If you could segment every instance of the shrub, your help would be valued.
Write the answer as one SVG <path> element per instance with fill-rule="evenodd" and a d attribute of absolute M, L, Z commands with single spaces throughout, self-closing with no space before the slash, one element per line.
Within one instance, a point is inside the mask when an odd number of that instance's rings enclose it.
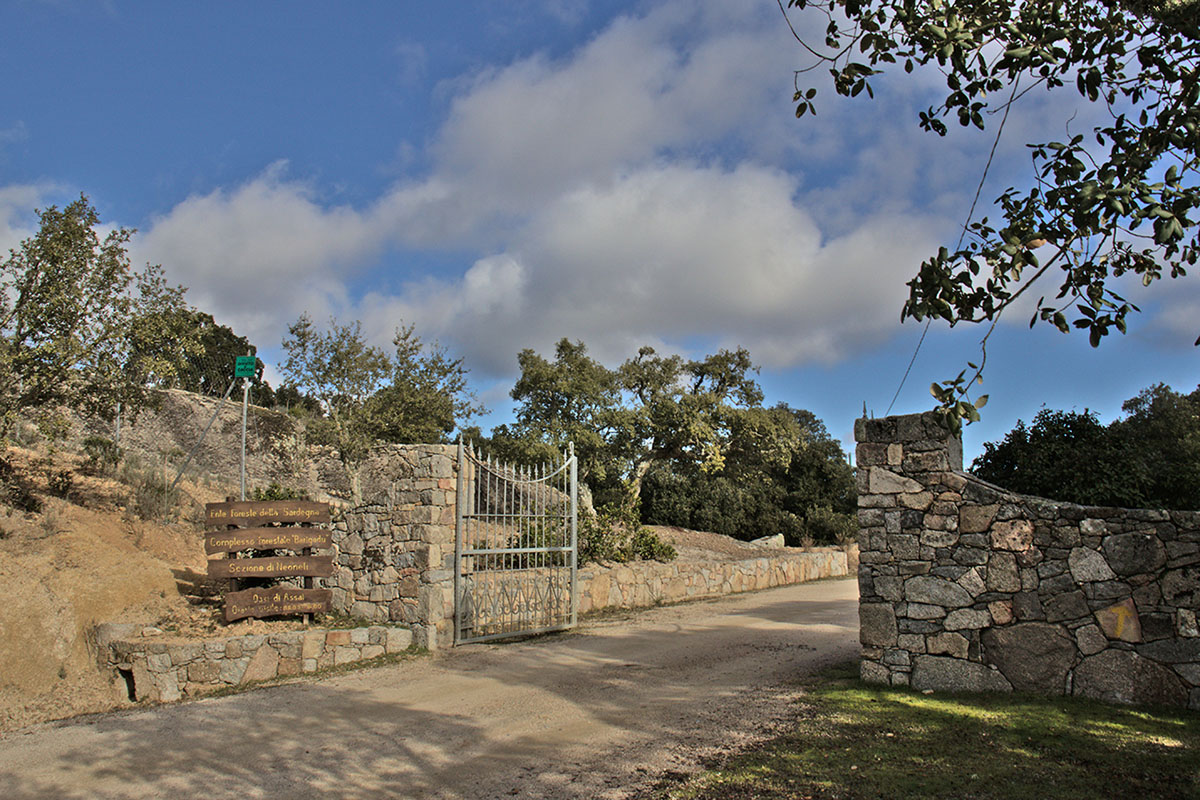
<path fill-rule="evenodd" d="M 47 473 L 47 483 L 49 492 L 54 495 L 64 499 L 68 499 L 73 488 L 73 473 L 68 469 L 62 469 L 60 470 L 52 470 Z"/>
<path fill-rule="evenodd" d="M 310 500 L 309 494 L 305 490 L 286 487 L 273 480 L 267 487 L 255 487 L 251 493 L 251 499 L 255 501 L 296 500 Z"/>
<path fill-rule="evenodd" d="M 26 480 L 21 476 L 7 459 L 0 457 L 0 498 L 7 504 L 21 511 L 33 513 L 41 511 L 43 505 L 41 500 L 33 494 Z"/>
<path fill-rule="evenodd" d="M 121 448 L 114 441 L 102 436 L 90 436 L 83 441 L 83 449 L 86 456 L 85 469 L 93 474 L 104 475 L 113 474 L 121 462 L 123 455 Z"/>
<path fill-rule="evenodd" d="M 579 558 L 580 562 L 595 561 L 609 561 L 624 562 L 632 560 L 650 560 L 671 561 L 677 556 L 675 548 L 640 523 L 632 503 L 626 502 L 617 505 L 602 506 L 594 515 L 586 514 L 581 516 L 579 527 Z"/>
<path fill-rule="evenodd" d="M 804 532 L 801 537 L 802 542 L 806 540 L 824 543 L 832 543 L 844 546 L 856 541 L 858 527 L 857 518 L 853 515 L 835 511 L 828 506 L 822 505 L 809 509 L 804 520 Z"/>
<path fill-rule="evenodd" d="M 165 477 L 158 470 L 150 469 L 141 473 L 133 483 L 134 495 L 133 507 L 136 514 L 144 520 L 164 520 L 174 505 L 174 495 Z"/>

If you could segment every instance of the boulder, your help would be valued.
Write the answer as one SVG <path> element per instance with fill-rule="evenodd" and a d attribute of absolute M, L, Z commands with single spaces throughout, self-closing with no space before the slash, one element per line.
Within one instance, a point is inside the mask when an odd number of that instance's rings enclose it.
<path fill-rule="evenodd" d="M 874 603 L 864 603 L 859 606 L 860 626 L 860 641 L 862 645 L 881 647 L 891 647 L 896 644 L 897 636 L 897 625 L 895 612 L 892 604 Z"/>
<path fill-rule="evenodd" d="M 905 582 L 905 599 L 910 602 L 929 604 L 950 608 L 959 608 L 971 605 L 973 600 L 969 592 L 957 584 L 946 579 L 930 576 L 915 576 Z"/>
<path fill-rule="evenodd" d="M 1166 563 L 1166 554 L 1164 546 L 1155 534 L 1127 533 L 1108 536 L 1103 539 L 1102 546 L 1109 565 L 1118 575 L 1124 576 L 1154 572 Z"/>
<path fill-rule="evenodd" d="M 1071 574 L 1075 581 L 1079 583 L 1114 580 L 1116 576 L 1102 555 L 1097 551 L 1081 547 L 1071 549 L 1068 559 L 1068 563 Z"/>
<path fill-rule="evenodd" d="M 1012 685 L 1000 672 L 983 664 L 946 656 L 918 655 L 913 660 L 911 687 L 920 690 L 951 691 L 955 692 L 1012 691 Z"/>
<path fill-rule="evenodd" d="M 1065 691 L 1067 674 L 1076 659 L 1076 648 L 1072 637 L 1060 626 L 1037 622 L 1028 622 L 984 631 L 981 638 L 985 662 L 996 666 L 1016 690 L 1060 695 Z"/>
<path fill-rule="evenodd" d="M 1188 690 L 1172 670 L 1129 651 L 1107 650 L 1098 654 L 1085 658 L 1075 670 L 1073 694 L 1107 701 L 1131 704 L 1186 705 L 1188 701 Z"/>

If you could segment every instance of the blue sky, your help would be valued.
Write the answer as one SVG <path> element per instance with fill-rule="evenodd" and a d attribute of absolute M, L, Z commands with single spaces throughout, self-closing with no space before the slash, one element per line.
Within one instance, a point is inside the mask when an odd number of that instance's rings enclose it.
<path fill-rule="evenodd" d="M 306 310 L 316 319 L 360 319 L 372 340 L 385 346 L 401 322 L 464 357 L 482 399 L 494 410 L 483 426 L 508 420 L 518 350 L 529 347 L 548 354 L 561 336 L 581 339 L 605 362 L 616 365 L 643 344 L 692 356 L 743 344 L 760 364 L 768 400 L 812 410 L 846 443 L 864 403 L 875 416 L 887 411 L 921 334 L 921 325 L 898 323 L 907 281 L 937 245 L 955 243 L 993 136 L 955 129 L 944 139 L 918 131 L 915 114 L 934 100 L 941 78 L 933 72 L 880 80 L 876 100 L 835 98 L 818 77 L 818 115 L 798 121 L 792 115 L 793 70 L 807 64 L 772 1 L 707 0 L 685 3 L 558 0 L 439 4 L 360 2 L 163 3 L 12 0 L 0 10 L 0 248 L 12 247 L 36 228 L 35 210 L 88 194 L 106 223 L 139 229 L 130 252 L 136 263 L 159 262 L 192 302 L 256 343 L 266 362 L 277 358 L 287 326 Z M 1027 312 L 1002 321 L 989 346 L 985 419 L 965 432 L 968 455 L 1044 407 L 1091 409 L 1112 420 L 1124 400 L 1159 380 L 1185 391 L 1197 386 L 1200 292 L 1193 277 L 1129 293 L 1144 309 L 1127 334 L 1092 350 L 1083 338 L 1027 328 Z M 1074 98 L 1028 94 L 1010 117 L 982 198 L 1029 179 L 1026 142 L 1062 137 Z M 891 411 L 904 414 L 930 407 L 929 382 L 949 378 L 978 356 L 979 328 L 933 326 Z"/>

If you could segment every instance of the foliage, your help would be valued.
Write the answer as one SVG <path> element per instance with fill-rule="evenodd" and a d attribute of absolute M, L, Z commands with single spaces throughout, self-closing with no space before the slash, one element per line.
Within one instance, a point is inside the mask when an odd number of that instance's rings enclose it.
<path fill-rule="evenodd" d="M 784 733 L 732 757 L 709 771 L 686 777 L 657 796 L 666 800 L 740 800 L 744 798 L 895 798 L 899 800 L 961 797 L 982 800 L 1090 800 L 1095 797 L 1195 798 L 1200 787 L 1194 756 L 1200 737 L 1193 711 L 1115 706 L 1076 698 L 1047 698 L 1017 694 L 955 695 L 866 685 L 857 680 L 857 668 L 849 666 L 806 681 L 798 708 Z"/>
<path fill-rule="evenodd" d="M 288 357 L 280 369 L 288 381 L 276 394 L 277 401 L 296 402 L 301 409 L 313 399 L 320 405 L 305 427 L 309 442 L 333 445 L 349 474 L 357 497 L 356 467 L 371 446 L 380 443 L 444 442 L 462 418 L 485 411 L 467 385 L 462 359 L 451 359 L 437 343 L 428 348 L 415 333 L 413 326 L 399 327 L 393 340 L 395 357 L 367 343 L 359 322 L 343 325 L 332 319 L 328 330 L 318 331 L 306 313 L 291 327 L 283 345 Z"/>
<path fill-rule="evenodd" d="M 0 501 L 18 510 L 30 513 L 42 511 L 43 503 L 33 492 L 28 480 L 20 474 L 8 459 L 0 456 Z"/>
<path fill-rule="evenodd" d="M 172 385 L 181 389 L 215 397 L 222 397 L 233 380 L 235 362 L 237 357 L 255 353 L 256 349 L 246 337 L 240 336 L 227 326 L 218 324 L 210 314 L 191 308 L 179 308 L 163 315 L 164 323 L 179 331 L 178 335 L 192 342 L 192 348 L 176 371 Z M 261 379 L 264 363 L 257 359 L 256 380 Z"/>
<path fill-rule="evenodd" d="M 103 475 L 112 474 L 119 465 L 123 456 L 122 450 L 114 441 L 102 436 L 90 436 L 84 439 L 82 446 L 86 459 L 84 467 L 88 471 L 94 474 Z"/>
<path fill-rule="evenodd" d="M 40 229 L 0 263 L 0 435 L 7 435 L 19 416 L 29 416 L 53 437 L 66 433 L 65 408 L 77 408 L 94 415 L 111 417 L 119 403 L 135 410 L 147 400 L 147 385 L 166 376 L 181 345 L 169 329 L 155 321 L 182 304 L 183 289 L 167 286 L 158 267 L 148 266 L 141 274 L 132 272 L 125 248 L 133 232 L 120 227 L 99 239 L 100 218 L 84 195 L 61 210 L 53 206 L 39 212 Z"/>
<path fill-rule="evenodd" d="M 451 358 L 439 344 L 426 345 L 415 332 L 413 325 L 399 327 L 393 340 L 395 354 L 391 368 L 391 384 L 380 389 L 367 402 L 364 410 L 373 438 L 378 441 L 396 443 L 446 443 L 460 420 L 486 412 L 467 385 L 467 371 L 461 358 Z"/>
<path fill-rule="evenodd" d="M 310 499 L 307 491 L 281 485 L 277 482 L 273 481 L 265 487 L 255 487 L 251 493 L 251 499 L 255 501 L 296 500 L 306 500 Z"/>
<path fill-rule="evenodd" d="M 61 469 L 55 470 L 51 469 L 47 471 L 47 486 L 50 493 L 56 496 L 64 499 L 68 499 L 73 489 L 74 481 L 74 477 L 71 469 Z"/>
<path fill-rule="evenodd" d="M 1195 0 L 1107 0 L 1100 2 L 999 3 L 981 0 L 951 3 L 930 0 L 789 0 L 788 7 L 807 11 L 827 22 L 823 45 L 795 35 L 817 66 L 828 64 L 836 93 L 852 97 L 863 91 L 873 97 L 872 78 L 901 63 L 907 73 L 928 64 L 943 73 L 948 91 L 942 101 L 919 114 L 921 128 L 944 136 L 948 117 L 964 126 L 985 127 L 985 115 L 1003 111 L 1001 130 L 1010 106 L 1037 87 L 1060 92 L 1066 140 L 1030 144 L 1034 168 L 1027 189 L 1007 188 L 997 200 L 1001 219 L 968 221 L 969 241 L 952 251 L 944 247 L 919 267 L 901 317 L 992 323 L 1051 268 L 1061 280 L 1052 299 L 1040 298 L 1030 324 L 1043 321 L 1066 333 L 1073 327 L 1087 331 L 1093 347 L 1113 329 L 1125 332 L 1127 315 L 1138 308 L 1115 290 L 1123 275 L 1136 276 L 1146 286 L 1165 275 L 1181 277 L 1200 255 L 1196 212 L 1200 202 L 1200 14 Z M 954 423 L 971 418 L 977 406 L 967 398 L 987 359 L 984 335 L 984 358 L 969 379 L 935 385 L 934 393 Z M 1073 124 L 1078 105 L 1098 105 L 1097 123 L 1088 132 Z M 815 111 L 815 90 L 796 83 L 797 117 Z M 1082 102 L 1068 102 L 1068 91 Z"/>
<path fill-rule="evenodd" d="M 781 532 L 791 546 L 810 539 L 821 542 L 842 542 L 852 538 L 858 527 L 854 515 L 856 499 L 853 474 L 838 443 L 829 436 L 822 422 L 809 412 L 780 405 L 773 408 L 751 408 L 740 410 L 730 418 L 730 435 L 721 471 L 706 471 L 686 462 L 665 462 L 651 469 L 645 480 L 642 498 L 642 517 L 647 523 L 675 525 L 718 533 L 746 540 Z"/>
<path fill-rule="evenodd" d="M 133 510 L 142 520 L 165 520 L 174 506 L 175 494 L 162 470 L 151 468 L 139 471 L 132 482 L 133 494 Z"/>
<path fill-rule="evenodd" d="M 350 472 L 374 440 L 363 413 L 366 401 L 383 383 L 389 372 L 390 362 L 383 351 L 366 343 L 359 321 L 342 326 L 332 319 L 328 331 L 318 331 L 305 313 L 289 329 L 289 337 L 282 342 L 287 358 L 280 368 L 289 383 L 319 400 L 327 417 L 327 430 L 322 431 L 336 448 L 340 458 Z"/>
<path fill-rule="evenodd" d="M 664 460 L 686 461 L 710 471 L 721 469 L 729 418 L 735 408 L 761 403 L 761 392 L 748 373 L 756 371 L 746 350 L 724 351 L 697 361 L 686 361 L 678 356 L 659 357 L 651 347 L 642 347 L 637 355 L 613 371 L 587 355 L 585 344 L 562 339 L 557 345 L 553 362 L 527 349 L 517 356 L 521 374 L 511 394 L 518 404 L 516 425 L 497 427 L 489 446 L 521 464 L 564 450 L 571 441 L 579 458 L 581 479 L 588 484 L 599 505 L 621 504 L 630 491 L 636 503 L 645 476 L 653 464 Z"/>
<path fill-rule="evenodd" d="M 1123 405 L 1127 416 L 1104 427 L 1093 412 L 1040 411 L 1028 428 L 1021 420 L 999 443 L 984 443 L 984 453 L 973 462 L 972 469 L 980 477 L 1014 491 L 1089 505 L 1200 510 L 1200 387 L 1190 395 L 1181 395 L 1161 384 L 1151 387 Z"/>
<path fill-rule="evenodd" d="M 675 559 L 677 553 L 671 544 L 662 540 L 657 534 L 642 525 L 634 505 L 628 501 L 601 507 L 595 512 L 585 512 L 580 515 L 578 534 L 579 558 L 581 562 L 652 560 L 667 562 Z"/>

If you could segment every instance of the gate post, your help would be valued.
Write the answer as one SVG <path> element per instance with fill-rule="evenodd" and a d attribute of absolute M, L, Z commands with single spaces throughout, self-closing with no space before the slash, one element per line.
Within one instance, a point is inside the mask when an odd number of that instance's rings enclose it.
<path fill-rule="evenodd" d="M 455 535 L 454 576 L 454 626 L 453 641 L 456 645 L 461 637 L 462 625 L 461 595 L 462 585 L 463 514 L 464 494 L 464 471 L 466 466 L 464 456 L 464 445 L 460 434 L 457 447 L 456 496 L 455 500 L 456 512 Z"/>

